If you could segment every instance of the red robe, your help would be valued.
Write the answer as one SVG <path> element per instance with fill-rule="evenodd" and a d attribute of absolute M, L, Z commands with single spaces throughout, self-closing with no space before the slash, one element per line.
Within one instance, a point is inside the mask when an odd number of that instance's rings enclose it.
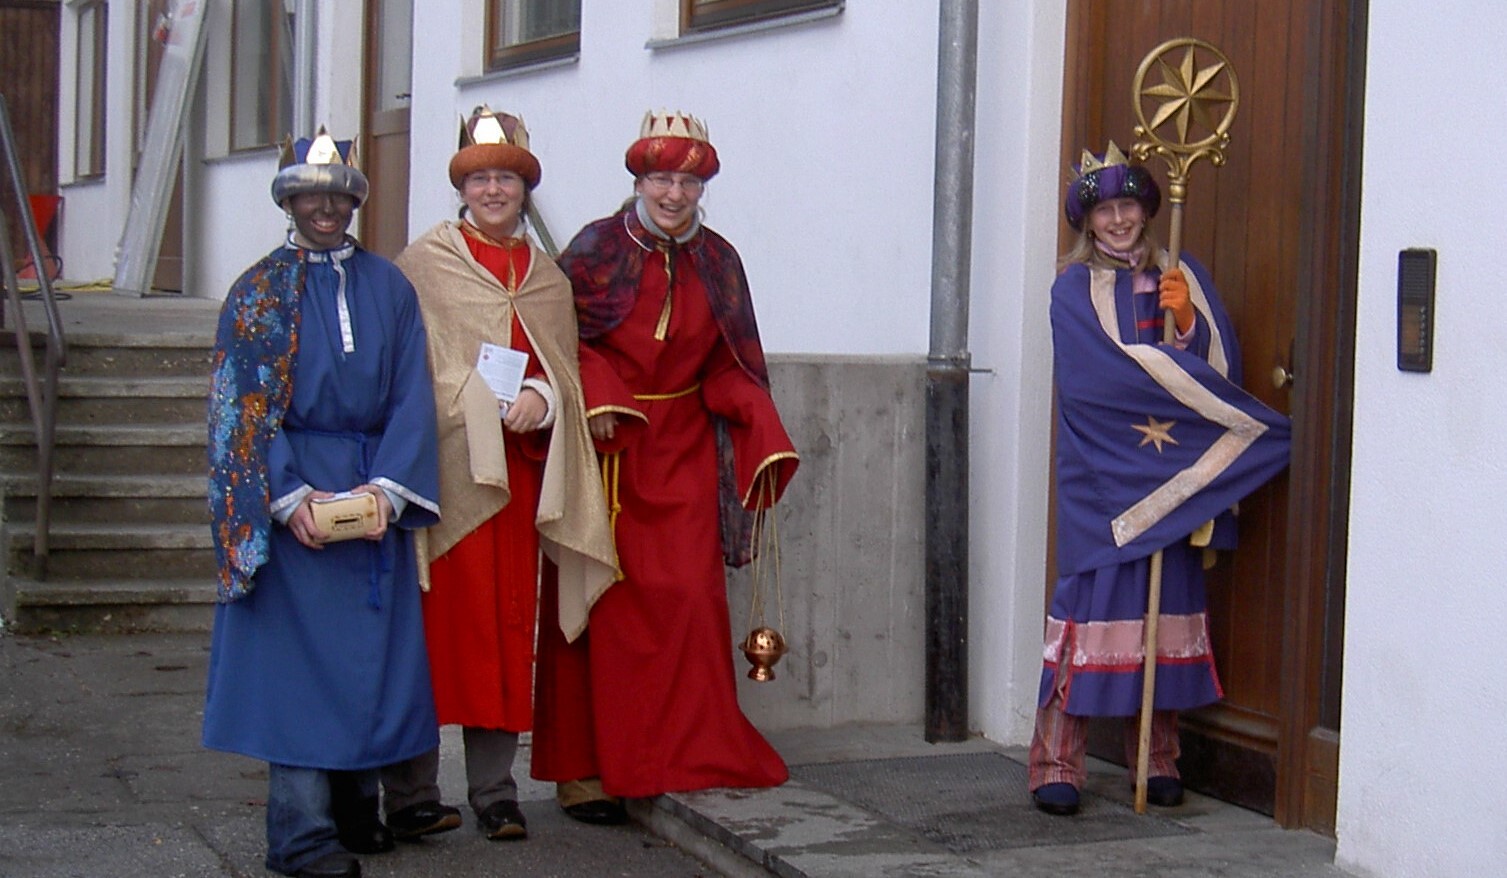
<path fill-rule="evenodd" d="M 527 434 L 506 433 L 505 452 L 511 498 L 509 504 L 430 563 L 431 589 L 423 594 L 423 610 L 438 723 L 522 732 L 533 726 L 532 682 L 540 552 L 535 517 L 539 500 L 547 432 L 537 431 Z M 514 280 L 526 276 L 530 255 L 528 246 L 502 247 L 468 234 L 465 240 L 476 259 L 509 287 L 509 259 Z M 515 313 L 510 346 L 529 354 L 528 375 L 535 377 L 544 375 Z"/>
<path fill-rule="evenodd" d="M 615 536 L 623 578 L 593 606 L 586 634 L 568 646 L 557 630 L 541 632 L 533 775 L 559 782 L 599 776 L 608 795 L 637 797 L 716 787 L 761 787 L 782 784 L 789 776 L 783 761 L 746 718 L 738 705 L 722 546 L 718 488 L 719 464 L 714 415 L 724 419 L 731 439 L 739 497 L 749 497 L 755 478 L 771 467 L 781 491 L 796 467 L 796 455 L 765 387 L 738 362 L 716 321 L 703 277 L 696 269 L 694 244 L 677 254 L 667 338 L 654 338 L 669 291 L 663 251 L 646 256 L 635 301 L 620 323 L 583 343 L 580 362 L 588 412 L 619 411 L 617 436 L 600 451 L 622 450 L 617 456 Z M 592 292 L 576 284 L 577 303 Z M 544 613 L 553 598 L 546 585 Z M 642 423 L 625 413 L 641 412 Z"/>

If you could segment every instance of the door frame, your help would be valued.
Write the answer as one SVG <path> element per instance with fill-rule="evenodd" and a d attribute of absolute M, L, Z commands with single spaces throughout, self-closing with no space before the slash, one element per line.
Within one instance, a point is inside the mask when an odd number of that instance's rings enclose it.
<path fill-rule="evenodd" d="M 375 91 L 381 83 L 380 70 L 382 48 L 380 7 L 385 0 L 363 0 L 363 49 L 361 97 L 361 163 L 369 173 L 372 183 L 368 199 L 361 212 L 360 236 L 364 246 L 389 258 L 395 257 L 408 242 L 408 218 L 410 193 L 411 113 L 409 107 L 379 111 Z M 401 132 L 404 136 L 401 163 L 402 173 L 397 175 L 382 172 L 378 165 L 377 137 Z M 386 169 L 393 160 L 395 152 L 389 146 L 380 153 Z M 412 14 L 408 23 L 411 38 Z"/>
<path fill-rule="evenodd" d="M 1283 616 L 1291 622 L 1284 638 L 1281 699 L 1283 720 L 1278 742 L 1275 817 L 1280 824 L 1334 834 L 1338 783 L 1339 703 L 1348 527 L 1353 386 L 1355 367 L 1355 311 L 1358 283 L 1361 160 L 1367 0 L 1329 0 L 1314 6 L 1309 69 L 1319 72 L 1319 79 L 1306 94 L 1304 143 L 1329 143 L 1329 148 L 1309 149 L 1304 189 L 1315 194 L 1304 213 L 1302 240 L 1307 243 L 1298 272 L 1306 282 L 1295 338 L 1294 454 L 1293 470 L 1309 477 L 1290 486 L 1286 571 L 1290 588 Z M 1319 184 L 1338 179 L 1338 187 Z"/>

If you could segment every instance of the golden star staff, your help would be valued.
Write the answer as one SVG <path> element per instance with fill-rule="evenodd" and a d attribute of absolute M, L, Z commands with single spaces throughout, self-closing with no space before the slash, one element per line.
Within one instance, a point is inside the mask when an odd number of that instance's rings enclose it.
<path fill-rule="evenodd" d="M 1206 157 L 1215 168 L 1224 165 L 1229 128 L 1239 104 L 1238 81 L 1227 57 L 1213 45 L 1190 36 L 1168 40 L 1152 50 L 1142 61 L 1132 82 L 1132 100 L 1137 122 L 1131 154 L 1140 162 L 1155 154 L 1168 162 L 1169 200 L 1171 206 L 1167 268 L 1179 267 L 1183 213 L 1187 192 L 1188 169 L 1198 160 Z M 1145 633 L 1143 687 L 1140 718 L 1134 806 L 1137 814 L 1146 812 L 1152 717 L 1154 701 L 1163 554 L 1160 549 L 1151 556 Z M 1164 313 L 1163 343 L 1171 345 L 1175 336 L 1175 321 L 1170 309 Z M 1146 87 L 1144 80 L 1153 68 L 1161 70 L 1162 83 Z M 1175 126 L 1175 139 L 1166 139 L 1156 132 L 1170 121 Z M 1207 136 L 1190 140 L 1190 129 L 1195 124 L 1207 132 Z M 1148 100 L 1160 102 L 1149 120 L 1144 109 Z M 1213 62 L 1199 68 L 1198 55 L 1213 56 Z M 1175 65 L 1167 59 L 1181 49 L 1181 61 Z"/>

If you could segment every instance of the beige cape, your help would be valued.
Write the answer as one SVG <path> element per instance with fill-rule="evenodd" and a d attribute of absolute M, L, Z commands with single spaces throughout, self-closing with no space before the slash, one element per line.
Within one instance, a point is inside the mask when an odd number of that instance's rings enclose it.
<path fill-rule="evenodd" d="M 438 416 L 442 521 L 425 532 L 421 574 L 427 589 L 427 566 L 505 506 L 510 498 L 503 446 L 505 439 L 495 398 L 474 368 L 483 341 L 508 346 L 515 311 L 555 393 L 555 422 L 551 430 L 536 521 L 544 551 L 559 568 L 559 626 L 569 641 L 585 630 L 589 609 L 614 580 L 616 558 L 596 456 L 587 430 L 578 365 L 578 339 L 571 285 L 552 260 L 530 240 L 531 264 L 516 293 L 510 297 L 497 278 L 473 257 L 456 222 L 445 220 L 408 246 L 395 261 L 417 290 L 428 339 L 428 354 Z"/>

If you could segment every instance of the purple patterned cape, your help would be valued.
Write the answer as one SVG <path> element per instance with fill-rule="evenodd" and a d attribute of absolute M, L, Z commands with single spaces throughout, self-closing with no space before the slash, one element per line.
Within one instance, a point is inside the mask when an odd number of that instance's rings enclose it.
<path fill-rule="evenodd" d="M 581 339 L 590 340 L 610 332 L 625 319 L 636 301 L 644 264 L 656 241 L 630 207 L 616 214 L 590 223 L 577 234 L 557 260 L 574 287 Z M 677 248 L 677 259 L 689 259 L 707 291 L 712 313 L 728 346 L 743 369 L 763 387 L 768 388 L 768 375 L 746 276 L 738 253 L 725 238 L 703 226 L 699 233 Z"/>
<path fill-rule="evenodd" d="M 580 337 L 588 341 L 606 334 L 624 321 L 636 302 L 646 259 L 658 240 L 644 227 L 631 205 L 618 213 L 595 221 L 584 227 L 559 256 L 558 263 L 571 282 L 575 295 Z M 766 390 L 770 384 L 746 276 L 738 253 L 727 240 L 704 226 L 689 241 L 676 247 L 676 260 L 689 260 L 706 290 L 712 314 L 728 347 L 744 371 Z M 733 449 L 721 419 L 715 419 L 718 442 L 720 507 L 724 559 L 729 566 L 741 567 L 753 559 L 749 544 L 755 516 L 743 507 L 734 475 Z"/>

